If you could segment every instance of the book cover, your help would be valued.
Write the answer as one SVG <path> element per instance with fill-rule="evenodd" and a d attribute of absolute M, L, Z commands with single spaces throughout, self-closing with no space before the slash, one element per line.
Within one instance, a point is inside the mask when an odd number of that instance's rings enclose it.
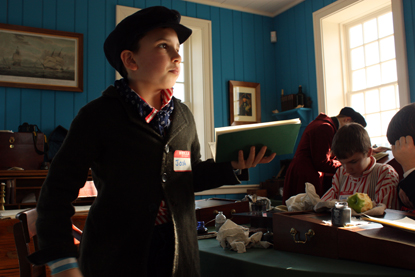
<path fill-rule="evenodd" d="M 247 160 L 251 146 L 255 146 L 258 153 L 262 146 L 267 146 L 266 156 L 275 153 L 278 155 L 289 154 L 293 153 L 294 148 L 301 125 L 301 122 L 299 118 L 295 119 L 276 121 L 261 123 L 241 125 L 225 127 L 215 128 L 215 143 L 210 143 L 211 150 L 216 162 L 238 161 L 238 150 L 244 150 L 244 158 Z"/>

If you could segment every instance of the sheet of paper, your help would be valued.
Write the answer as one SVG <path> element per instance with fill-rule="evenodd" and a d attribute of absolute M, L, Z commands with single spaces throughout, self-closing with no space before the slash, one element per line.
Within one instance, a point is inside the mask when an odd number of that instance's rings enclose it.
<path fill-rule="evenodd" d="M 363 219 L 367 220 L 383 224 L 388 225 L 394 227 L 400 228 L 408 230 L 413 231 L 415 232 L 415 220 L 411 219 L 412 218 L 405 217 L 401 219 L 395 220 L 390 220 L 384 219 L 367 216 Z"/>

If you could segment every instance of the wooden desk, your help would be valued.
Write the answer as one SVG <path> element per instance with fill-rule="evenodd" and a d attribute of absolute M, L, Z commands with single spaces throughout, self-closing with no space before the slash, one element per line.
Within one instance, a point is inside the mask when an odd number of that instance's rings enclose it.
<path fill-rule="evenodd" d="M 389 276 L 394 277 L 415 276 L 415 271 L 351 261 L 325 258 L 308 255 L 275 250 L 273 248 L 263 249 L 247 249 L 246 253 L 239 254 L 228 249 L 224 250 L 216 239 L 199 240 L 199 249 L 201 264 L 201 277 L 220 276 L 235 276 L 239 277 L 248 276 L 273 276 L 296 277 L 300 276 L 309 277 L 320 277 L 325 276 L 348 277 Z M 385 255 L 390 255 L 386 252 Z"/>

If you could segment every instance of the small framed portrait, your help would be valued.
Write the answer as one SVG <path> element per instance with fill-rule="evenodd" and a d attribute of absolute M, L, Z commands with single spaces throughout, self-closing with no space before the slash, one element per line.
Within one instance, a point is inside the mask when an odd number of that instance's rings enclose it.
<path fill-rule="evenodd" d="M 230 108 L 230 125 L 240 125 L 244 124 L 257 123 L 261 122 L 260 97 L 260 84 L 258 83 L 247 82 L 237 81 L 229 81 Z"/>

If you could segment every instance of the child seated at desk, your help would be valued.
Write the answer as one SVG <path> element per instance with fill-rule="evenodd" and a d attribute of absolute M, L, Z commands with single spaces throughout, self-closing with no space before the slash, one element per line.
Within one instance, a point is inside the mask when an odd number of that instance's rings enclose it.
<path fill-rule="evenodd" d="M 397 196 L 396 188 L 398 183 L 399 177 L 397 173 L 392 166 L 385 164 L 378 164 L 372 155 L 373 151 L 368 133 L 361 125 L 355 123 L 351 123 L 340 128 L 334 136 L 332 144 L 332 152 L 343 165 L 335 173 L 332 182 L 332 186 L 323 196 L 320 200 L 325 201 L 336 199 L 342 201 L 346 201 L 348 197 L 357 192 L 366 193 L 374 202 L 385 204 L 387 208 L 391 208 L 396 209 L 398 204 L 396 200 Z"/>

